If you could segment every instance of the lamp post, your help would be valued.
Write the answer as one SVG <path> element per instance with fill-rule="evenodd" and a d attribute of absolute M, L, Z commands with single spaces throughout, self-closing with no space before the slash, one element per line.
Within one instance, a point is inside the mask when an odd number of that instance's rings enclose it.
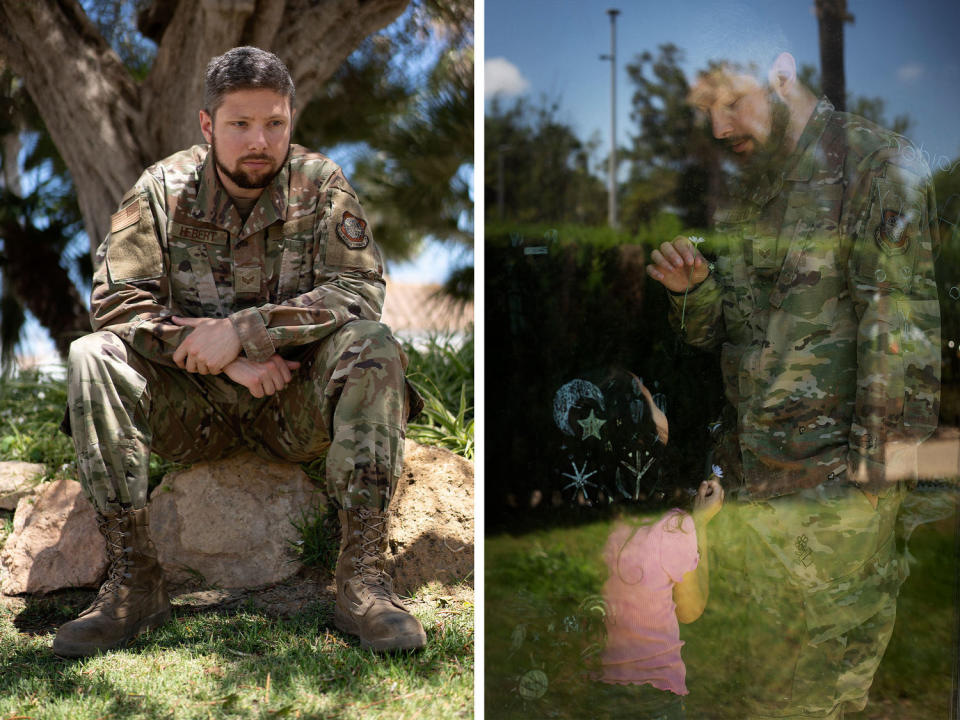
<path fill-rule="evenodd" d="M 600 56 L 600 60 L 609 60 L 611 64 L 611 149 L 609 161 L 609 170 L 608 224 L 612 227 L 617 227 L 617 203 L 616 192 L 617 188 L 616 179 L 617 163 L 616 142 L 616 18 L 620 11 L 614 7 L 606 11 L 610 18 L 611 31 L 610 54 Z"/>

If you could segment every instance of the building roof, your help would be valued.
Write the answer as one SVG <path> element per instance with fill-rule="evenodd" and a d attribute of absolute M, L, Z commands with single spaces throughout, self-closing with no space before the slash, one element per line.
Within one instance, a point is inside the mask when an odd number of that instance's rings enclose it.
<path fill-rule="evenodd" d="M 465 332 L 474 321 L 474 311 L 473 302 L 462 303 L 440 294 L 441 284 L 421 284 L 394 282 L 387 277 L 386 282 L 386 298 L 382 317 L 382 321 L 396 333 Z"/>

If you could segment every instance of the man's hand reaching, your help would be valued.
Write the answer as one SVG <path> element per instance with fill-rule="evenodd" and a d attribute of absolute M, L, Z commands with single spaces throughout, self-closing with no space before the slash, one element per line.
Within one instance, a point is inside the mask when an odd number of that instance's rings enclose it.
<path fill-rule="evenodd" d="M 177 366 L 189 372 L 201 374 L 220 374 L 228 364 L 238 358 L 242 347 L 239 337 L 231 321 L 227 318 L 220 319 L 180 317 L 175 316 L 171 318 L 176 325 L 194 328 L 190 334 L 179 346 L 172 357 Z"/>
<path fill-rule="evenodd" d="M 254 397 L 260 398 L 265 395 L 270 396 L 283 389 L 292 379 L 291 371 L 295 370 L 301 366 L 299 362 L 286 360 L 276 353 L 270 359 L 261 363 L 252 361 L 243 356 L 238 357 L 224 368 L 223 372 L 233 381 L 247 388 Z"/>
<path fill-rule="evenodd" d="M 662 284 L 669 290 L 676 293 L 682 292 L 706 279 L 709 273 L 708 263 L 687 237 L 679 236 L 672 241 L 662 243 L 660 249 L 653 250 L 650 257 L 651 261 L 646 267 L 648 275 Z"/>

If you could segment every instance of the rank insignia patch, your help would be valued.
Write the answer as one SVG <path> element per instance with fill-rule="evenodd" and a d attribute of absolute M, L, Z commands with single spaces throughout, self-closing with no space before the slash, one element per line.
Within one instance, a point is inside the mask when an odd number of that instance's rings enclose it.
<path fill-rule="evenodd" d="M 881 217 L 881 221 L 875 231 L 875 239 L 879 247 L 887 253 L 893 255 L 905 253 L 909 248 L 911 237 L 908 229 L 912 213 L 903 214 L 895 210 L 883 209 Z"/>
<path fill-rule="evenodd" d="M 340 238 L 349 248 L 359 250 L 365 248 L 369 243 L 369 238 L 366 234 L 366 222 L 360 219 L 348 212 L 344 212 L 341 220 L 336 229 L 337 233 Z"/>

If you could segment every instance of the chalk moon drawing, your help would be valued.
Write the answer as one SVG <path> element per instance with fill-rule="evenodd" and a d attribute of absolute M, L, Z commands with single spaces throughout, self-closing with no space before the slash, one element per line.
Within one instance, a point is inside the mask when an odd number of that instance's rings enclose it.
<path fill-rule="evenodd" d="M 599 404 L 601 410 L 605 410 L 605 403 L 601 390 L 594 384 L 582 379 L 575 379 L 558 388 L 554 398 L 554 422 L 565 434 L 576 437 L 576 433 L 569 423 L 569 411 L 581 398 L 588 398 L 594 400 Z"/>

